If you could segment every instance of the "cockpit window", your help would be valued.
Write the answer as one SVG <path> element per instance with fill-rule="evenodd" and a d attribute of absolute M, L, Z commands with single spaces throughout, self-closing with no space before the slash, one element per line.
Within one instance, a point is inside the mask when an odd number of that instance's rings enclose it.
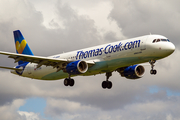
<path fill-rule="evenodd" d="M 163 41 L 164 42 L 171 42 L 167 39 L 154 39 L 152 43 Z"/>
<path fill-rule="evenodd" d="M 161 39 L 161 41 L 167 41 L 167 39 Z"/>
<path fill-rule="evenodd" d="M 162 40 L 158 39 L 157 38 L 157 42 L 160 42 Z"/>
<path fill-rule="evenodd" d="M 161 41 L 170 42 L 168 39 L 161 39 Z"/>

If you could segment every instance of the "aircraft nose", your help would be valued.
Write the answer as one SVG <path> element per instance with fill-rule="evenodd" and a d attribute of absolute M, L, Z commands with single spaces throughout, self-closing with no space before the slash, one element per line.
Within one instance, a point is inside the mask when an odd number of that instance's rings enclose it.
<path fill-rule="evenodd" d="M 172 54 L 175 50 L 175 45 L 173 43 L 169 42 L 165 44 L 163 44 L 162 51 L 162 52 L 168 56 L 168 55 Z"/>
<path fill-rule="evenodd" d="M 167 50 L 172 53 L 175 51 L 175 45 L 173 43 L 169 43 Z"/>
<path fill-rule="evenodd" d="M 160 54 L 158 55 L 162 55 L 164 57 L 171 55 L 175 50 L 175 45 L 173 43 L 169 42 L 161 42 L 161 46 L 159 46 L 159 50 Z"/>

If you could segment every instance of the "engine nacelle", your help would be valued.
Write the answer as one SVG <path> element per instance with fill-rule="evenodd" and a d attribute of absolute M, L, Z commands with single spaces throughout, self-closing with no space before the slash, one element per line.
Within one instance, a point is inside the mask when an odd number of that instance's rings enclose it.
<path fill-rule="evenodd" d="M 88 65 L 85 61 L 81 61 L 80 60 L 72 62 L 71 62 L 67 64 L 66 68 L 66 72 L 72 75 L 80 74 L 85 73 L 88 69 Z"/>
<path fill-rule="evenodd" d="M 124 76 L 129 79 L 137 79 L 142 77 L 145 71 L 144 67 L 140 65 L 132 65 L 134 66 L 130 66 L 124 69 Z"/>

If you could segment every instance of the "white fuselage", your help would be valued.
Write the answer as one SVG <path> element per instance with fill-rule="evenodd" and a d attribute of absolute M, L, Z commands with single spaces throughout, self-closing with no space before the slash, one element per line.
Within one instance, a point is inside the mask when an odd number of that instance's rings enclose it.
<path fill-rule="evenodd" d="M 47 58 L 66 59 L 69 61 L 74 61 L 81 60 L 95 63 L 94 65 L 90 66 L 89 67 L 87 72 L 83 74 L 79 74 L 82 75 L 93 75 L 107 72 L 111 72 L 119 68 L 141 63 L 147 62 L 150 60 L 157 60 L 166 57 L 172 53 L 175 49 L 175 47 L 171 42 L 167 41 L 153 42 L 154 39 L 167 39 L 166 37 L 159 35 L 148 35 L 140 37 L 125 40 L 106 44 L 88 48 L 74 51 L 56 55 L 50 56 Z M 68 77 L 68 73 L 66 73 L 61 70 L 57 72 L 57 69 L 50 66 L 42 66 L 38 68 L 37 69 L 37 64 L 33 63 L 29 63 L 25 68 L 22 75 L 21 76 L 27 77 L 35 79 L 50 80 L 55 80 L 64 78 Z"/>

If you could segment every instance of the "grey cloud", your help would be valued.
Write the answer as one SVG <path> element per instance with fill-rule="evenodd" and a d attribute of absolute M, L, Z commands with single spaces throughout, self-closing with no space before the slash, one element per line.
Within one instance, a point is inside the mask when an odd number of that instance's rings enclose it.
<path fill-rule="evenodd" d="M 12 11 L 16 11 L 16 8 L 20 12 L 16 12 L 16 14 L 11 18 L 7 18 L 9 22 L 1 22 L 2 27 L 2 31 L 6 32 L 8 34 L 1 33 L 1 36 L 6 37 L 1 39 L 5 42 L 2 45 L 1 50 L 13 52 L 15 52 L 14 43 L 12 32 L 12 31 L 16 29 L 20 29 L 32 50 L 35 55 L 50 56 L 48 55 L 56 54 L 82 48 L 88 47 L 99 44 L 98 40 L 99 41 L 102 40 L 102 39 L 97 31 L 93 21 L 86 16 L 78 16 L 76 12 L 67 4 L 65 5 L 61 4 L 61 2 L 57 2 L 56 16 L 58 17 L 52 19 L 53 25 L 58 25 L 58 21 L 63 22 L 65 29 L 58 26 L 57 27 L 56 29 L 48 29 L 42 25 L 43 18 L 41 13 L 36 11 L 32 5 L 27 3 L 22 2 L 21 6 L 17 8 L 16 7 L 11 9 L 6 12 Z M 24 5 L 28 8 L 22 9 Z M 5 46 L 7 47 L 2 47 Z"/>
<path fill-rule="evenodd" d="M 150 1 L 139 1 L 141 0 L 135 1 L 129 1 L 131 0 L 126 1 L 120 0 L 121 1 L 115 0 L 113 0 L 113 3 L 114 7 L 111 12 L 109 16 L 109 18 L 116 20 L 120 28 L 121 26 L 123 34 L 128 37 L 133 37 L 148 34 L 150 33 L 155 34 L 161 34 L 166 36 L 170 39 L 175 43 L 179 45 L 179 36 L 178 36 L 180 31 L 179 20 L 180 17 L 179 12 L 180 11 L 179 7 L 177 7 L 178 2 L 176 1 L 161 0 L 157 1 L 154 0 Z"/>
<path fill-rule="evenodd" d="M 24 104 L 24 101 L 20 99 L 16 99 L 15 101 L 14 99 L 12 103 L 8 103 L 1 106 L 0 107 L 0 115 L 1 113 L 0 119 L 5 120 L 9 120 L 13 119 L 18 120 L 25 120 L 25 118 L 21 116 L 20 115 L 17 110 L 18 110 L 19 107 Z"/>
<path fill-rule="evenodd" d="M 121 108 L 111 111 L 104 111 L 100 110 L 95 107 L 91 106 L 85 106 L 80 103 L 69 101 L 61 100 L 48 100 L 48 105 L 46 109 L 48 113 L 46 114 L 52 115 L 54 118 L 65 119 L 64 116 L 65 114 L 71 116 L 71 118 L 72 120 L 81 119 L 107 119 L 120 120 L 118 119 L 124 120 L 128 119 L 132 120 L 136 120 L 137 119 L 142 120 L 146 119 L 148 120 L 155 119 L 153 120 L 166 119 L 179 119 L 179 113 L 178 115 L 179 108 L 177 105 L 179 102 L 180 97 L 170 97 L 170 98 L 164 101 L 160 100 L 146 101 L 139 103 L 133 103 L 128 105 L 121 109 Z M 67 110 L 70 106 L 71 110 Z M 59 103 L 59 106 L 56 105 Z M 88 114 L 91 113 L 91 115 Z M 73 109 L 75 108 L 76 110 Z"/>
<path fill-rule="evenodd" d="M 56 11 L 55 9 L 56 17 L 52 19 L 51 23 L 56 29 L 43 30 L 39 31 L 39 35 L 37 35 L 41 38 L 36 38 L 38 37 L 34 34 L 33 36 L 39 46 L 42 42 L 41 40 L 43 40 L 44 44 L 43 44 L 42 48 L 50 48 L 45 50 L 47 51 L 41 50 L 38 49 L 40 48 L 35 48 L 36 51 L 38 51 L 38 54 L 43 53 L 43 52 L 50 55 L 54 54 L 58 54 L 64 52 L 62 51 L 67 52 L 73 50 L 79 49 L 95 45 L 99 43 L 98 41 L 102 39 L 96 29 L 94 25 L 94 21 L 89 18 L 86 16 L 78 16 L 78 15 L 75 10 L 74 10 L 67 4 L 64 5 L 60 3 L 62 2 L 57 2 Z M 60 23 L 59 22 L 63 24 L 64 28 L 61 28 L 58 24 Z M 91 42 L 95 40 L 97 42 Z M 39 40 L 38 42 L 37 39 Z"/>
<path fill-rule="evenodd" d="M 177 98 L 173 98 L 173 97 L 166 101 L 155 101 L 149 102 L 149 101 L 142 103 L 138 103 L 130 105 L 127 106 L 121 114 L 122 115 L 122 119 L 139 119 L 141 120 L 146 119 L 150 120 L 151 119 L 159 120 L 160 119 L 167 119 L 168 116 L 171 115 L 171 119 L 178 119 L 180 117 L 176 110 L 180 109 L 173 103 L 179 103 L 179 97 Z M 130 116 L 129 113 L 136 114 L 136 116 Z"/>
<path fill-rule="evenodd" d="M 116 33 L 113 32 L 109 32 L 104 35 L 104 39 L 108 41 L 109 40 L 114 41 L 118 41 L 118 38 L 116 37 Z"/>
<path fill-rule="evenodd" d="M 160 119 L 172 118 L 176 119 L 180 118 L 178 113 L 179 109 L 175 105 L 179 104 L 179 97 L 168 96 L 165 88 L 180 93 L 178 68 L 180 52 L 178 48 L 173 55 L 160 61 L 156 66 L 158 73 L 156 76 L 149 75 L 150 66 L 147 66 L 146 73 L 144 77 L 136 81 L 132 81 L 121 77 L 118 73 L 113 73 L 113 75 L 110 79 L 113 83 L 113 88 L 110 90 L 103 90 L 101 87 L 101 83 L 105 78 L 105 74 L 101 75 L 86 77 L 75 77 L 75 86 L 71 88 L 63 86 L 63 80 L 53 81 L 43 81 L 24 78 L 13 75 L 6 71 L 0 71 L 1 76 L 0 85 L 0 107 L 8 103 L 13 103 L 13 100 L 19 98 L 23 99 L 31 97 L 42 97 L 48 100 L 48 106 L 45 114 L 59 118 L 71 116 L 72 119 L 90 119 L 94 118 L 111 119 L 136 119 L 145 118 L 149 115 L 149 119 L 155 119 L 156 117 Z M 46 56 L 59 53 L 91 46 L 99 44 L 103 39 L 107 40 L 111 39 L 113 41 L 117 40 L 114 33 L 110 32 L 104 35 L 104 38 L 101 38 L 94 23 L 94 20 L 90 19 L 87 15 L 79 16 L 76 11 L 72 8 L 70 4 L 62 4 L 61 2 L 57 2 L 55 6 L 55 11 L 56 17 L 52 18 L 51 24 L 54 28 L 53 30 L 42 25 L 43 19 L 43 14 L 35 9 L 32 4 L 22 1 L 18 7 L 11 7 L 13 4 L 7 9 L 7 13 L 14 13 L 14 15 L 7 16 L 5 21 L 0 20 L 0 40 L 3 44 L 0 44 L 1 50 L 11 52 L 15 51 L 12 31 L 15 29 L 21 29 L 23 34 L 35 55 L 39 55 Z M 178 17 L 176 10 L 179 10 L 173 2 L 167 2 L 171 5 L 166 4 L 161 10 L 157 9 L 162 2 L 162 1 L 155 3 L 151 1 L 148 6 L 146 2 L 139 1 L 135 2 L 113 1 L 114 7 L 109 17 L 117 21 L 125 36 L 129 37 L 133 37 L 151 32 L 162 34 L 172 39 L 177 39 L 178 35 L 174 23 L 167 20 L 177 21 L 174 19 L 169 19 L 175 17 Z M 63 103 L 80 106 L 72 111 L 58 106 L 59 101 L 63 107 Z M 7 66 L 13 66 L 13 60 L 7 61 L 6 56 L 0 56 L 1 59 L 0 64 Z M 161 114 L 157 114 L 152 111 L 159 105 L 163 106 Z M 150 93 L 148 89 L 152 86 L 156 86 L 160 89 L 155 93 Z M 176 12 L 168 19 L 165 18 L 173 11 Z M 172 32 L 167 31 L 169 27 L 172 27 Z M 172 8 L 171 12 L 169 9 L 165 10 L 168 7 Z M 58 24 L 63 23 L 63 28 Z M 7 3 L 2 2 L 5 7 Z M 171 7 L 175 5 L 175 9 Z M 5 16 L 1 12 L 0 15 Z M 149 110 L 149 114 L 145 112 Z M 72 112 L 75 117 L 72 117 Z M 0 9 L 4 9 L 1 6 Z M 169 108 L 172 111 L 168 111 Z M 163 112 L 167 115 L 162 114 Z M 58 104 L 53 104 L 54 102 Z M 81 110 L 82 107 L 84 111 Z"/>

